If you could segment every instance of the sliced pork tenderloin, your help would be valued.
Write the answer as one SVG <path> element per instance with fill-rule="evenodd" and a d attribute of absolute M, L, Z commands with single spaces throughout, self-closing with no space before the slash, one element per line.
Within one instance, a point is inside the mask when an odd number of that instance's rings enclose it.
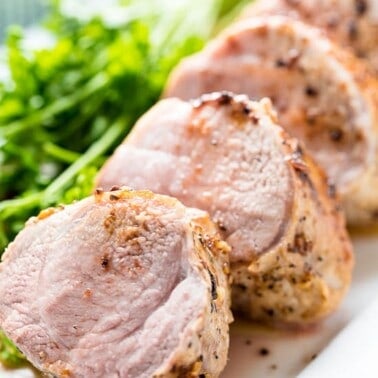
<path fill-rule="evenodd" d="M 221 240 L 207 214 L 199 210 L 186 208 L 175 199 L 145 191 L 123 189 L 106 193 L 98 191 L 96 195 L 60 210 L 48 210 L 31 220 L 7 249 L 0 267 L 0 326 L 37 368 L 58 377 L 177 377 L 218 376 L 226 364 L 229 340 L 228 325 L 231 320 L 228 275 L 228 245 Z"/>
<path fill-rule="evenodd" d="M 218 37 L 201 52 L 183 61 L 173 73 L 168 84 L 165 96 L 186 99 L 195 98 L 203 93 L 219 90 L 229 90 L 239 93 L 245 93 L 255 99 L 266 96 L 271 98 L 278 111 L 280 123 L 292 135 L 300 139 L 336 185 L 340 192 L 349 222 L 356 224 L 378 221 L 378 82 L 368 71 L 365 65 L 349 54 L 339 49 L 316 29 L 287 18 L 273 17 L 251 19 L 236 25 Z"/>
<path fill-rule="evenodd" d="M 187 205 L 208 211 L 218 226 L 223 237 L 231 246 L 231 268 L 233 280 L 233 308 L 253 319 L 276 324 L 301 325 L 316 322 L 336 309 L 349 286 L 353 261 L 350 242 L 344 227 L 344 220 L 334 196 L 334 188 L 328 186 L 326 178 L 302 150 L 297 141 L 290 138 L 278 124 L 269 100 L 251 102 L 244 96 L 234 96 L 229 93 L 216 93 L 204 96 L 192 103 L 174 99 L 163 100 L 142 117 L 125 141 L 116 151 L 100 172 L 97 185 L 108 188 L 116 184 L 125 184 L 138 188 L 147 188 L 176 197 Z"/>
<path fill-rule="evenodd" d="M 321 28 L 326 32 L 327 36 L 341 46 L 351 49 L 355 55 L 364 59 L 370 63 L 378 75 L 378 0 L 296 0 L 258 0 L 246 8 L 242 15 L 242 18 L 248 18 L 256 16 L 279 15 L 284 15 L 292 17 Z"/>

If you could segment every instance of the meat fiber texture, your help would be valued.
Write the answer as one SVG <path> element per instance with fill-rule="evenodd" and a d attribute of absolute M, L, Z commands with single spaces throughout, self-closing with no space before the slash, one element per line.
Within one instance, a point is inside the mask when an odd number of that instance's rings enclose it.
<path fill-rule="evenodd" d="M 323 168 L 340 193 L 349 224 L 360 224 L 378 222 L 378 81 L 363 62 L 336 46 L 317 29 L 300 22 L 279 16 L 252 18 L 233 26 L 218 37 L 201 52 L 184 60 L 172 73 L 164 96 L 191 99 L 212 91 L 229 90 L 238 93 L 244 93 L 254 99 L 265 97 L 271 98 L 278 112 L 280 124 L 292 135 L 300 139 L 315 159 Z"/>
<path fill-rule="evenodd" d="M 217 377 L 226 364 L 229 341 L 228 326 L 231 320 L 228 275 L 228 245 L 221 240 L 207 214 L 199 210 L 186 208 L 175 199 L 145 191 L 123 189 L 106 193 L 98 191 L 96 195 L 61 209 L 51 209 L 30 220 L 4 254 L 0 269 L 0 326 L 35 366 L 44 372 L 61 377 L 195 377 L 202 375 Z"/>
<path fill-rule="evenodd" d="M 298 19 L 320 28 L 336 43 L 345 48 L 349 48 L 357 57 L 365 59 L 375 70 L 378 76 L 378 0 L 264 0 L 256 0 L 243 11 L 242 18 L 248 18 L 256 16 L 279 15 L 283 15 Z"/>
<path fill-rule="evenodd" d="M 305 325 L 318 321 L 337 308 L 350 283 L 353 260 L 351 247 L 333 185 L 328 187 L 327 179 L 302 149 L 297 140 L 290 138 L 277 123 L 276 115 L 267 99 L 260 102 L 250 102 L 246 96 L 234 96 L 229 93 L 214 93 L 190 102 L 172 99 L 163 100 L 143 116 L 123 143 L 101 170 L 96 184 L 107 189 L 116 184 L 148 189 L 176 197 L 185 204 L 208 211 L 218 227 L 222 236 L 231 246 L 231 270 L 233 281 L 233 309 L 253 319 L 278 325 Z"/>

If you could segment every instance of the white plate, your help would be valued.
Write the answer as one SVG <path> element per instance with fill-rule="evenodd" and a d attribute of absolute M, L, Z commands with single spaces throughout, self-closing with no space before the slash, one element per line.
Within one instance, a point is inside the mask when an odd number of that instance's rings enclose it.
<path fill-rule="evenodd" d="M 340 310 L 315 329 L 300 333 L 296 333 L 270 330 L 240 322 L 235 322 L 231 328 L 231 346 L 229 356 L 229 362 L 226 369 L 220 378 L 266 378 L 270 377 L 289 378 L 295 377 L 314 360 L 311 372 L 315 376 L 317 367 L 316 358 L 333 339 L 373 301 L 378 297 L 378 229 L 375 234 L 355 235 L 353 239 L 355 248 L 356 262 L 353 283 L 350 291 Z M 0 377 L 9 378 L 27 378 L 36 377 L 30 369 L 6 371 L 0 369 Z M 378 370 L 370 370 L 372 377 L 378 377 Z M 353 344 L 353 338 L 346 341 Z M 323 359 L 327 359 L 327 353 L 324 353 Z M 378 318 L 374 327 L 378 328 Z M 377 341 L 377 361 L 378 359 L 378 339 Z M 354 357 L 358 363 L 358 354 Z M 344 374 L 339 378 L 348 376 Z M 368 378 L 365 374 L 363 378 Z"/>

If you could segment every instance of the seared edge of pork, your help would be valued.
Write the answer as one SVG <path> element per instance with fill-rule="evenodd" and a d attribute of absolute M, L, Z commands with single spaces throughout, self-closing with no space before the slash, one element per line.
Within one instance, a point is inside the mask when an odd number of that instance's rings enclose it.
<path fill-rule="evenodd" d="M 231 269 L 233 280 L 233 308 L 253 319 L 276 324 L 303 325 L 316 322 L 332 312 L 338 307 L 350 283 L 353 264 L 352 246 L 345 229 L 345 222 L 334 186 L 328 182 L 324 174 L 308 157 L 296 139 L 289 137 L 277 123 L 277 117 L 268 100 L 253 103 L 244 96 L 224 92 L 204 95 L 190 103 L 175 99 L 166 99 L 157 104 L 137 123 L 132 132 L 105 165 L 98 177 L 98 185 L 110 186 L 127 183 L 138 188 L 148 188 L 175 196 L 187 205 L 202 208 L 208 211 L 218 226 L 222 236 L 231 246 Z"/>
<path fill-rule="evenodd" d="M 226 365 L 229 340 L 228 325 L 232 320 L 230 309 L 228 246 L 221 240 L 207 214 L 199 210 L 186 208 L 175 199 L 145 191 L 135 191 L 124 188 L 110 192 L 96 191 L 96 195 L 63 208 L 44 210 L 38 217 L 32 218 L 6 250 L 0 266 L 0 325 L 33 364 L 42 371 L 62 377 L 133 377 L 163 377 L 196 376 L 202 373 L 217 377 Z M 154 288 L 144 297 L 147 282 L 153 285 L 163 280 L 167 282 L 156 294 L 160 299 L 153 298 Z M 123 313 L 132 306 L 136 306 L 134 315 Z M 144 318 L 134 331 L 139 316 Z M 135 298 L 128 304 L 126 299 L 130 295 Z"/>

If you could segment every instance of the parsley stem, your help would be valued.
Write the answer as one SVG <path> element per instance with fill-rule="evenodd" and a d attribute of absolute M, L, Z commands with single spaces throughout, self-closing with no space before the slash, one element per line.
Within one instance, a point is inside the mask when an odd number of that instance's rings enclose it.
<path fill-rule="evenodd" d="M 87 166 L 108 150 L 122 134 L 126 134 L 125 125 L 127 122 L 123 119 L 119 119 L 112 125 L 98 141 L 91 145 L 91 147 L 63 172 L 43 191 L 30 194 L 24 197 L 8 200 L 0 201 L 0 213 L 2 218 L 4 219 L 26 208 L 32 208 L 38 206 L 47 206 L 56 201 L 59 192 L 65 188 L 80 170 Z"/>
<path fill-rule="evenodd" d="M 49 185 L 44 192 L 44 203 L 49 204 L 55 201 L 58 193 L 74 178 L 77 173 L 107 151 L 124 132 L 126 135 L 125 127 L 126 121 L 120 119 L 114 123 L 98 141 L 92 144 L 88 150 Z"/>
<path fill-rule="evenodd" d="M 22 197 L 8 200 L 4 200 L 0 202 L 0 213 L 2 218 L 4 219 L 17 212 L 22 210 L 26 208 L 30 208 L 36 206 L 40 204 L 42 198 L 43 192 L 38 192 L 30 194 L 29 193 L 26 197 Z"/>
<path fill-rule="evenodd" d="M 9 138 L 31 127 L 40 125 L 46 120 L 70 108 L 74 105 L 80 102 L 99 90 L 105 87 L 108 81 L 106 75 L 102 73 L 100 73 L 94 77 L 83 86 L 75 91 L 70 95 L 57 100 L 47 107 L 33 113 L 25 118 L 10 123 L 0 128 L 0 136 L 4 138 Z"/>
<path fill-rule="evenodd" d="M 53 143 L 49 142 L 43 145 L 43 150 L 51 157 L 55 159 L 64 163 L 71 164 L 75 162 L 81 155 L 81 154 L 61 147 Z"/>

